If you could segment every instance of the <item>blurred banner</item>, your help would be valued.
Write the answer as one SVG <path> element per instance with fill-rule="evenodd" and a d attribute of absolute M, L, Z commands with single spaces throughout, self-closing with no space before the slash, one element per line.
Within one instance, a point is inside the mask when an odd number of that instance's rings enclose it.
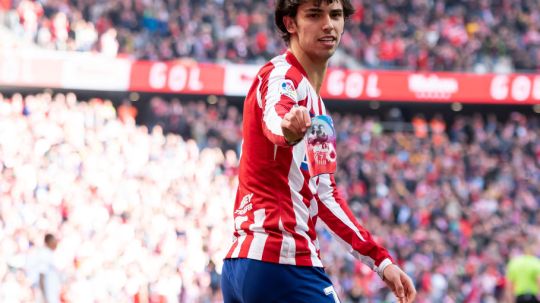
<path fill-rule="evenodd" d="M 135 91 L 144 92 L 239 96 L 245 96 L 260 67 L 252 65 L 216 64 L 202 64 L 189 60 L 181 60 L 166 62 L 134 61 L 124 58 L 113 58 L 101 55 L 88 53 L 70 53 L 50 51 L 32 51 L 0 50 L 0 86 L 20 87 L 57 88 L 106 91 Z M 463 103 L 506 104 L 540 104 L 540 75 L 534 74 L 485 75 L 443 72 L 433 73 L 418 73 L 402 71 L 386 71 L 329 69 L 321 90 L 322 98 L 330 100 L 365 101 L 376 100 L 382 101 Z"/>
<path fill-rule="evenodd" d="M 180 61 L 160 62 L 137 61 L 133 62 L 130 75 L 130 82 L 129 89 L 133 91 L 171 93 L 196 94 L 224 94 L 225 71 L 223 67 L 215 64 L 198 64 L 192 61 Z"/>
<path fill-rule="evenodd" d="M 5 50 L 0 49 L 0 86 L 43 88 L 55 88 L 106 91 L 127 91 L 129 87 L 129 77 L 131 70 L 132 61 L 126 59 L 101 56 L 90 53 L 73 53 L 54 51 L 19 50 L 15 49 Z"/>

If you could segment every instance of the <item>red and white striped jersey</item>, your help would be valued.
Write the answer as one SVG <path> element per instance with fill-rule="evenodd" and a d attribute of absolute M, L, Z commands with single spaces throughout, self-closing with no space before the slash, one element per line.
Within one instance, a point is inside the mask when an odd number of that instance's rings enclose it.
<path fill-rule="evenodd" d="M 291 52 L 285 54 L 275 57 L 260 70 L 245 100 L 243 118 L 243 140 L 239 171 L 239 185 L 235 202 L 234 218 L 235 230 L 232 244 L 226 258 L 247 258 L 282 264 L 322 267 L 315 227 L 318 218 L 322 219 L 334 235 L 344 243 L 350 252 L 381 275 L 383 269 L 392 262 L 388 252 L 374 241 L 369 232 L 359 224 L 337 190 L 333 174 L 324 174 L 310 178 L 306 158 L 306 139 L 293 146 L 288 145 L 282 133 L 281 124 L 282 118 L 296 104 L 307 107 L 311 115 L 327 114 L 323 102 L 309 82 L 305 71 Z"/>

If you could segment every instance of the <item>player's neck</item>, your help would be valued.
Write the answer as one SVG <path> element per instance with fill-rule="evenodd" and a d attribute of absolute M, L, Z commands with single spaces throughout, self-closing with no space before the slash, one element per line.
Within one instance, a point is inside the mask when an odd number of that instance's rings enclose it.
<path fill-rule="evenodd" d="M 295 43 L 291 43 L 289 50 L 296 58 L 302 66 L 308 77 L 310 83 L 319 96 L 320 89 L 322 85 L 326 71 L 328 62 L 327 60 L 315 60 L 309 56 Z"/>

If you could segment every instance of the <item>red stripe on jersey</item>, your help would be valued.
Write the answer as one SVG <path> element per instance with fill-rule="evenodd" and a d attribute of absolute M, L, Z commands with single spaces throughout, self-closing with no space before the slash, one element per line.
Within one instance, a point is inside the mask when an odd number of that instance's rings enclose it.
<path fill-rule="evenodd" d="M 319 96 L 318 101 L 318 103 L 319 113 L 317 114 L 322 115 L 323 113 L 323 109 L 322 111 L 323 107 L 322 104 L 322 100 Z"/>
<path fill-rule="evenodd" d="M 274 144 L 280 146 L 287 146 L 288 144 L 284 136 L 280 136 L 273 133 L 263 124 L 264 133 L 269 139 Z"/>
<path fill-rule="evenodd" d="M 284 96 L 282 96 L 281 101 L 275 105 L 275 109 L 280 118 L 283 118 L 292 108 L 292 107 L 297 103 L 288 97 Z"/>
<path fill-rule="evenodd" d="M 228 259 L 228 258 L 232 258 L 232 255 L 238 244 L 238 242 L 237 237 L 227 253 L 225 258 Z M 236 237 L 236 233 L 235 231 L 235 235 Z"/>
<path fill-rule="evenodd" d="M 285 60 L 291 65 L 295 67 L 296 73 L 296 74 L 302 78 L 303 77 L 307 78 L 308 80 L 308 76 L 306 72 L 300 63 L 294 55 L 289 51 L 287 51 L 285 56 Z"/>
<path fill-rule="evenodd" d="M 241 245 L 239 255 L 246 255 L 248 254 L 250 245 L 253 240 L 253 232 L 249 229 L 250 225 L 254 222 L 254 217 L 253 212 L 248 212 L 246 213 L 248 220 L 241 225 L 242 230 L 246 233 L 245 239 Z"/>
<path fill-rule="evenodd" d="M 262 256 L 262 261 L 274 263 L 279 263 L 280 255 L 279 253 L 280 251 L 283 239 L 281 234 L 280 232 L 278 236 L 274 234 L 274 237 L 270 236 L 267 240 L 266 244 L 265 249 Z"/>
<path fill-rule="evenodd" d="M 249 253 L 249 249 L 254 237 L 252 231 L 245 236 L 245 239 L 242 244 L 241 247 L 239 254 L 240 255 L 246 255 Z"/>

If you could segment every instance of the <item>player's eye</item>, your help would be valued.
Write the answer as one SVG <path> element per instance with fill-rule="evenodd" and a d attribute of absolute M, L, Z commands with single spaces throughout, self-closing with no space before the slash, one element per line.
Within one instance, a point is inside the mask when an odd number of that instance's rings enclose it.
<path fill-rule="evenodd" d="M 331 13 L 331 17 L 335 19 L 342 17 L 343 13 L 340 11 L 336 11 L 338 12 L 333 12 Z"/>

